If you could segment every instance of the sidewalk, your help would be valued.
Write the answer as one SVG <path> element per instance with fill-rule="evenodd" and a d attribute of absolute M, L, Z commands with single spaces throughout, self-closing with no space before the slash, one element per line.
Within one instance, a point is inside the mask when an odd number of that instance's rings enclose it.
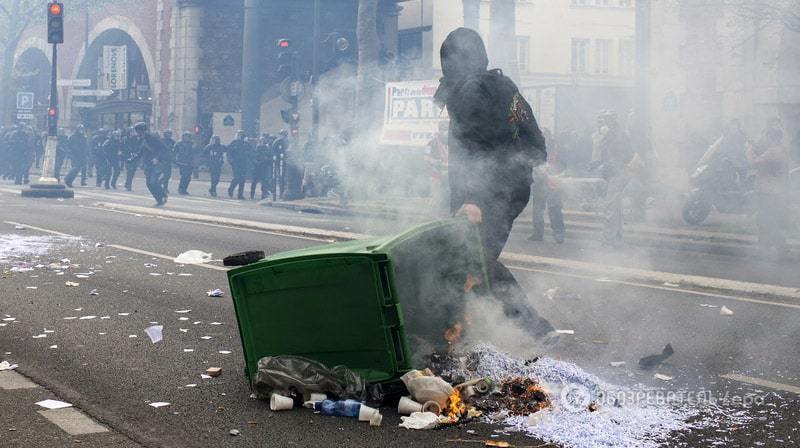
<path fill-rule="evenodd" d="M 375 201 L 353 202 L 342 206 L 336 198 L 309 198 L 294 201 L 263 201 L 262 205 L 309 213 L 351 216 L 376 217 L 391 219 L 399 217 L 416 219 L 421 222 L 431 219 L 428 200 L 424 198 L 398 198 L 381 202 Z M 682 241 L 697 241 L 752 246 L 758 244 L 752 225 L 742 222 L 746 218 L 742 217 L 737 222 L 732 220 L 718 225 L 719 230 L 709 229 L 712 225 L 707 225 L 702 228 L 694 228 L 687 226 L 668 226 L 656 224 L 625 224 L 625 232 L 633 236 L 649 238 L 667 238 Z M 600 233 L 603 228 L 598 213 L 575 210 L 564 210 L 567 229 L 581 233 Z M 528 226 L 532 225 L 530 204 L 515 222 Z M 800 241 L 791 238 L 790 245 L 794 247 L 800 247 Z"/>

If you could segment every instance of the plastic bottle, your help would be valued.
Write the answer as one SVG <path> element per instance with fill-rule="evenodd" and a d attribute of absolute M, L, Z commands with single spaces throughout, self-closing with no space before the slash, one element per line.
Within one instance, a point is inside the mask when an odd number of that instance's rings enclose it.
<path fill-rule="evenodd" d="M 361 403 L 357 401 L 347 399 L 349 400 L 343 400 L 337 401 L 327 400 L 316 402 L 314 404 L 314 409 L 320 412 L 324 415 L 358 418 L 361 407 Z"/>

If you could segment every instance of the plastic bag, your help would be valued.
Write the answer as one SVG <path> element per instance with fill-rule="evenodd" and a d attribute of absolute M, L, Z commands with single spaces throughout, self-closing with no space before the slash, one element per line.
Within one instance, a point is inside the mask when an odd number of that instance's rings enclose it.
<path fill-rule="evenodd" d="M 362 402 L 367 398 L 366 383 L 363 378 L 345 366 L 337 366 L 330 368 L 319 362 L 298 356 L 278 356 L 261 358 L 258 363 L 258 370 L 255 377 L 253 386 L 258 399 L 268 399 L 273 392 L 292 397 L 300 400 L 305 395 L 312 393 L 328 393 L 340 399 L 354 399 Z"/>

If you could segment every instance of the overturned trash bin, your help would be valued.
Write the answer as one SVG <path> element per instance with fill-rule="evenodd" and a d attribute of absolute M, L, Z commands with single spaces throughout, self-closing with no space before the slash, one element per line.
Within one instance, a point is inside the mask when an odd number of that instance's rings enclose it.
<path fill-rule="evenodd" d="M 306 357 L 330 366 L 343 365 L 359 374 L 370 384 L 395 380 L 415 366 L 411 356 L 418 360 L 447 344 L 446 333 L 464 320 L 465 300 L 487 294 L 489 283 L 477 228 L 463 219 L 451 219 L 423 225 L 396 236 L 331 244 L 278 254 L 228 272 L 230 287 L 242 340 L 247 372 L 251 385 L 257 372 L 259 359 L 270 356 L 291 355 Z"/>

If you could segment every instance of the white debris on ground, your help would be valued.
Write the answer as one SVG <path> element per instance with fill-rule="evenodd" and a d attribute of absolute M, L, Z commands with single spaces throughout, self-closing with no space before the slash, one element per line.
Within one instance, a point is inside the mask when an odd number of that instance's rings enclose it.
<path fill-rule="evenodd" d="M 622 403 L 601 403 L 596 412 L 589 412 L 588 405 L 598 397 L 620 396 L 630 397 L 649 390 L 645 386 L 621 387 L 609 384 L 586 372 L 574 364 L 547 358 L 541 358 L 527 366 L 525 361 L 513 358 L 489 345 L 476 346 L 468 355 L 467 372 L 442 372 L 448 375 L 470 377 L 490 377 L 496 382 L 509 377 L 528 377 L 536 380 L 548 390 L 553 404 L 551 408 L 540 412 L 540 416 L 531 419 L 527 416 L 511 416 L 501 419 L 509 430 L 522 432 L 545 441 L 573 448 L 654 448 L 673 442 L 674 433 L 724 424 L 732 426 L 744 424 L 752 419 L 745 411 L 726 411 L 714 405 L 703 404 L 702 408 L 676 403 Z M 577 400 L 573 397 L 581 397 L 582 392 L 584 400 Z"/>
<path fill-rule="evenodd" d="M 55 246 L 79 240 L 80 238 L 48 236 L 38 236 L 11 234 L 2 234 L 0 237 L 0 265 L 13 264 L 18 262 L 25 258 L 37 257 L 45 255 Z M 17 266 L 17 270 L 30 268 L 31 271 L 33 266 L 24 266 L 29 263 L 23 263 L 22 266 Z"/>

